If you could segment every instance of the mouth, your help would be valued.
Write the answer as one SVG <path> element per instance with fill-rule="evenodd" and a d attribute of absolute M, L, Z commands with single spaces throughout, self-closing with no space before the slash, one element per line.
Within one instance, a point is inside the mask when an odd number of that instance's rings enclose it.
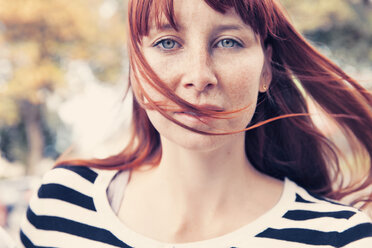
<path fill-rule="evenodd" d="M 182 121 L 191 123 L 195 124 L 196 123 L 202 123 L 206 124 L 212 121 L 214 119 L 213 118 L 200 114 L 190 111 L 178 111 L 173 113 L 180 117 Z M 221 112 L 225 110 L 224 109 L 218 106 L 214 105 L 197 105 L 198 108 L 215 111 Z"/>
<path fill-rule="evenodd" d="M 198 108 L 210 110 L 215 111 L 221 112 L 224 111 L 224 108 L 220 107 L 216 105 L 206 104 L 202 104 L 204 105 L 197 105 Z"/>
<path fill-rule="evenodd" d="M 203 116 L 204 115 L 200 115 L 194 112 L 185 111 L 182 111 L 178 112 L 174 112 L 174 114 L 179 115 L 183 115 L 198 119 L 202 118 Z"/>
<path fill-rule="evenodd" d="M 183 112 L 175 112 L 175 118 L 185 124 L 189 126 L 196 126 L 208 124 L 209 121 L 211 121 L 211 118 L 205 116 L 199 115 L 193 112 L 190 112 L 187 111 Z"/>
<path fill-rule="evenodd" d="M 201 116 L 196 113 L 192 112 L 186 112 L 180 111 L 182 112 L 175 112 L 175 114 L 183 114 L 192 116 L 197 117 Z"/>
<path fill-rule="evenodd" d="M 214 111 L 219 112 L 223 112 L 224 110 L 225 109 L 216 105 L 213 105 L 205 104 L 203 105 L 196 105 L 196 107 L 201 109 Z M 186 114 L 194 116 L 202 116 L 194 112 L 190 111 L 178 111 L 173 113 L 179 113 Z"/>

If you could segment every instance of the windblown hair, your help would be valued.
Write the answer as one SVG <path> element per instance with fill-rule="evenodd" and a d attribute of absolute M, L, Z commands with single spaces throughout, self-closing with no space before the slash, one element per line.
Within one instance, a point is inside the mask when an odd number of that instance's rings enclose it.
<path fill-rule="evenodd" d="M 294 28 L 277 0 L 203 0 L 212 8 L 221 13 L 233 8 L 246 24 L 250 25 L 261 40 L 263 45 L 272 47 L 271 65 L 272 69 L 272 81 L 267 92 L 259 94 L 256 110 L 251 122 L 245 130 L 245 149 L 247 157 L 253 166 L 261 172 L 279 179 L 287 177 L 311 192 L 339 200 L 348 195 L 368 188 L 372 181 L 372 98 L 371 94 L 328 59 L 315 50 Z M 233 113 L 221 113 L 205 109 L 200 109 L 177 96 L 161 81 L 145 60 L 140 48 L 142 37 L 148 34 L 150 21 L 155 21 L 158 26 L 162 17 L 177 30 L 177 23 L 172 0 L 130 0 L 128 7 L 129 48 L 130 64 L 130 79 L 135 96 L 133 102 L 132 137 L 125 149 L 117 155 L 102 159 L 59 161 L 57 166 L 65 163 L 107 169 L 126 169 L 148 164 L 157 165 L 161 158 L 160 135 L 150 122 L 144 109 L 149 108 L 155 109 L 179 125 L 196 132 L 204 133 L 186 126 L 168 116 L 164 107 L 153 101 L 142 88 L 141 81 L 145 81 L 181 108 L 217 118 Z M 317 127 L 312 121 L 308 107 L 309 101 L 315 104 L 344 134 L 357 159 L 363 164 L 363 174 L 358 176 L 356 181 L 353 177 L 359 168 L 356 164 L 348 167 L 347 181 L 344 168 L 340 166 L 340 153 L 337 148 Z M 371 201 L 372 194 L 359 195 L 353 203 Z"/>

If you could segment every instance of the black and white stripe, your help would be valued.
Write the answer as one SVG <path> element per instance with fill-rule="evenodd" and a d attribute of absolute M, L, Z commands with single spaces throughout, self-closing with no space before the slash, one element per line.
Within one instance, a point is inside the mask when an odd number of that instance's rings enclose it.
<path fill-rule="evenodd" d="M 37 193 L 37 200 L 32 201 L 27 210 L 25 224 L 20 233 L 21 241 L 25 247 L 77 247 L 75 246 L 68 246 L 64 241 L 64 235 L 68 235 L 68 240 L 75 236 L 80 238 L 76 242 L 83 240 L 88 240 L 97 243 L 96 247 L 120 247 L 131 248 L 116 237 L 108 230 L 97 225 L 95 220 L 96 210 L 93 198 L 89 193 L 89 190 L 93 190 L 94 183 L 98 175 L 95 171 L 85 167 L 61 166 L 53 170 L 44 178 L 44 182 L 40 187 Z M 31 235 L 26 234 L 28 229 L 31 234 L 35 234 L 38 238 L 48 241 L 41 244 L 33 243 Z M 56 234 L 56 242 L 53 241 L 47 236 Z M 84 193 L 80 192 L 80 185 L 85 187 Z M 56 245 L 51 246 L 47 243 L 55 243 Z M 53 182 L 54 178 L 58 178 L 57 182 Z M 104 246 L 106 244 L 111 246 Z"/>
<path fill-rule="evenodd" d="M 282 217 L 286 221 L 286 226 L 274 227 L 270 227 L 255 236 L 255 237 L 278 240 L 310 245 L 317 247 L 344 247 L 348 245 L 354 245 L 351 247 L 372 247 L 372 224 L 368 218 L 359 218 L 362 214 L 354 209 L 311 193 L 299 188 L 296 194 L 295 202 L 293 206 L 299 208 L 288 210 Z M 357 241 L 361 241 L 359 246 Z"/>
<path fill-rule="evenodd" d="M 107 200 L 108 208 L 99 196 L 100 191 L 106 198 L 108 186 L 116 172 L 110 172 L 82 167 L 65 165 L 56 168 L 47 173 L 40 188 L 31 201 L 22 225 L 20 233 L 20 239 L 24 247 L 31 248 L 63 247 L 96 248 L 106 248 L 121 247 L 126 248 L 137 247 L 152 248 L 150 247 L 201 248 L 211 247 L 216 248 L 274 247 L 279 248 L 304 248 L 327 247 L 368 248 L 372 247 L 372 223 L 366 215 L 353 208 L 336 203 L 310 193 L 286 179 L 285 188 L 281 201 L 267 214 L 256 221 L 232 233 L 213 239 L 185 244 L 166 244 L 141 236 L 122 225 L 114 213 L 108 214 L 111 209 Z"/>

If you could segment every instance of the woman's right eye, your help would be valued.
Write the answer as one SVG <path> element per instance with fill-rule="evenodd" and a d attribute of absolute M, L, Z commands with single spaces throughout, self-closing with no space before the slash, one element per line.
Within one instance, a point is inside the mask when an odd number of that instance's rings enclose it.
<path fill-rule="evenodd" d="M 165 39 L 158 41 L 154 46 L 154 47 L 158 47 L 163 50 L 171 50 L 180 46 L 177 42 L 171 39 Z"/>

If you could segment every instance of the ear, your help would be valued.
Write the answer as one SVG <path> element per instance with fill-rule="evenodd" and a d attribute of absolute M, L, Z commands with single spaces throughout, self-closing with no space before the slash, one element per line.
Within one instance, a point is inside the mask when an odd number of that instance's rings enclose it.
<path fill-rule="evenodd" d="M 259 88 L 259 92 L 263 93 L 267 91 L 269 89 L 272 79 L 272 69 L 271 65 L 272 53 L 272 48 L 269 44 L 265 49 L 264 47 L 264 56 L 265 58 L 261 76 L 260 84 Z"/>

